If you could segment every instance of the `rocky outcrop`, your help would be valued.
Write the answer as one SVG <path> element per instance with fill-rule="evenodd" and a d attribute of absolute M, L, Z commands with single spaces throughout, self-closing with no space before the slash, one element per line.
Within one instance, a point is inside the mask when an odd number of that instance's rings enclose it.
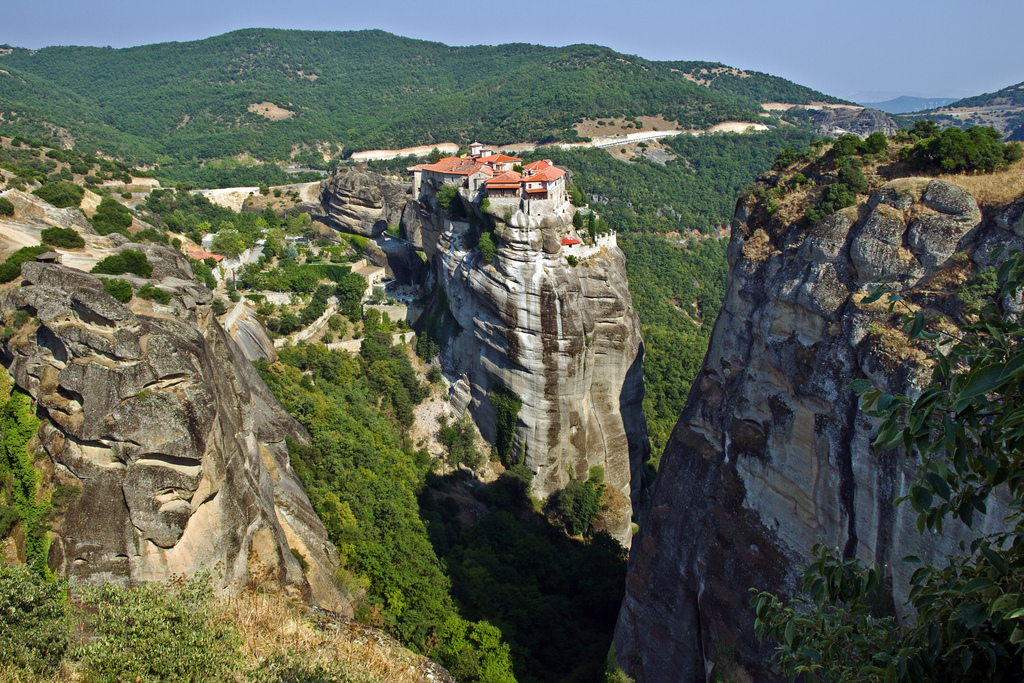
<path fill-rule="evenodd" d="M 278 357 L 272 340 L 252 309 L 247 306 L 244 301 L 239 301 L 223 321 L 224 328 L 235 342 L 247 360 L 252 361 L 264 359 L 272 363 L 276 361 Z"/>
<path fill-rule="evenodd" d="M 353 170 L 333 176 L 322 184 L 320 200 L 326 216 L 326 222 L 336 229 L 369 237 L 375 237 L 384 232 L 388 225 L 399 225 L 407 200 L 408 184 L 394 182 L 372 172 Z"/>
<path fill-rule="evenodd" d="M 859 305 L 874 279 L 890 282 L 913 305 L 955 321 L 963 309 L 954 294 L 973 269 L 990 265 L 995 245 L 1020 248 L 1023 201 L 984 216 L 969 192 L 939 180 L 907 179 L 885 184 L 865 205 L 844 210 L 813 226 L 771 224 L 762 208 L 748 198 L 740 201 L 732 226 L 727 291 L 705 361 L 663 457 L 649 507 L 632 547 L 626 589 L 614 640 L 619 663 L 638 683 L 715 679 L 714 662 L 730 659 L 756 681 L 772 679 L 766 668 L 774 647 L 754 639 L 749 589 L 793 595 L 798 569 L 818 541 L 884 567 L 890 609 L 901 610 L 912 566 L 898 561 L 909 553 L 933 560 L 951 552 L 966 530 L 948 525 L 944 536 L 918 535 L 910 508 L 893 506 L 914 476 L 915 464 L 890 452 L 877 457 L 871 446 L 877 426 L 863 416 L 849 382 L 862 377 L 891 392 L 914 393 L 927 379 L 923 350 L 908 340 L 884 304 Z M 1002 515 L 993 510 L 976 532 L 999 526 Z"/>
<path fill-rule="evenodd" d="M 167 275 L 151 282 L 173 295 L 169 306 L 135 298 L 126 306 L 107 294 L 96 277 L 58 265 L 29 263 L 23 266 L 21 287 L 8 290 L 2 302 L 6 321 L 19 308 L 35 317 L 5 344 L 5 362 L 18 387 L 35 399 L 42 422 L 37 438 L 51 460 L 56 483 L 77 487 L 80 491 L 54 527 L 48 563 L 57 574 L 76 582 L 167 580 L 208 568 L 221 586 L 252 584 L 294 592 L 336 611 L 350 611 L 349 603 L 333 585 L 337 556 L 290 465 L 285 440 L 309 441 L 304 429 L 285 412 L 210 311 L 211 291 L 191 280 Z M 309 562 L 306 574 L 291 550 L 299 551 Z M 163 266 L 170 270 L 175 260 L 168 255 Z"/>
<path fill-rule="evenodd" d="M 78 207 L 56 208 L 47 202 L 34 195 L 17 190 L 12 190 L 4 193 L 4 198 L 11 202 L 14 207 L 13 219 L 20 222 L 31 224 L 44 228 L 54 226 L 65 228 L 73 228 L 86 234 L 96 234 L 92 226 Z"/>
<path fill-rule="evenodd" d="M 900 129 L 897 123 L 886 113 L 875 109 L 865 108 L 842 107 L 838 108 L 827 108 L 812 112 L 812 122 L 819 127 L 817 133 L 822 136 L 837 137 L 842 134 L 851 133 L 864 138 L 875 132 L 881 132 L 889 136 L 893 135 Z"/>
<path fill-rule="evenodd" d="M 489 396 L 499 384 L 509 388 L 522 399 L 512 447 L 513 459 L 522 457 L 535 474 L 533 494 L 544 497 L 564 487 L 571 477 L 586 480 L 590 466 L 604 466 L 606 483 L 627 498 L 637 493 L 642 462 L 649 450 L 641 404 L 643 397 L 643 343 L 627 284 L 623 255 L 617 247 L 606 248 L 570 267 L 561 243 L 571 229 L 572 207 L 566 203 L 558 212 L 537 217 L 518 211 L 504 219 L 493 217 L 498 250 L 492 264 L 485 264 L 479 251 L 466 246 L 467 223 L 446 221 L 437 249 L 439 280 L 447 295 L 448 306 L 462 330 L 442 353 L 442 365 L 455 376 L 466 376 L 470 394 L 468 406 L 485 439 L 495 443 L 495 411 Z M 628 545 L 630 536 L 628 504 L 625 512 L 606 524 L 621 542 Z"/>
<path fill-rule="evenodd" d="M 410 200 L 403 209 L 402 218 L 402 228 L 406 237 L 414 247 L 423 251 L 427 258 L 431 260 L 436 252 L 441 233 L 444 227 L 443 217 L 429 203 L 418 200 Z"/>

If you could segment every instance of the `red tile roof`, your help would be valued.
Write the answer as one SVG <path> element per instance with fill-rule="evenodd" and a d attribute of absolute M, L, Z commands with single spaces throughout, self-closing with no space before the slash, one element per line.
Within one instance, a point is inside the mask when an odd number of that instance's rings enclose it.
<path fill-rule="evenodd" d="M 580 240 L 568 236 L 562 239 L 562 245 L 569 246 L 580 244 Z"/>
<path fill-rule="evenodd" d="M 519 173 L 512 171 L 508 171 L 493 177 L 484 183 L 489 188 L 518 188 L 521 182 L 522 178 Z"/>
<path fill-rule="evenodd" d="M 224 259 L 224 255 L 212 253 L 204 250 L 195 250 L 190 252 L 189 253 L 189 258 L 199 261 L 203 260 L 207 258 L 212 258 L 218 262 Z"/>
<path fill-rule="evenodd" d="M 524 171 L 532 171 L 536 172 L 541 171 L 552 166 L 551 160 L 547 159 L 539 161 L 533 162 L 525 166 L 524 167 Z"/>
<path fill-rule="evenodd" d="M 553 166 L 548 167 L 539 171 L 533 175 L 527 177 L 527 181 L 539 181 L 550 182 L 562 177 L 565 173 L 564 171 Z"/>
<path fill-rule="evenodd" d="M 426 170 L 453 175 L 470 175 L 482 171 L 488 174 L 492 173 L 490 167 L 473 159 L 457 157 L 448 157 L 441 160 L 435 164 L 430 164 L 421 166 L 421 170 Z"/>
<path fill-rule="evenodd" d="M 483 163 L 491 164 L 494 163 L 518 163 L 522 161 L 522 159 L 517 158 L 498 153 L 490 155 L 478 157 L 477 160 Z"/>

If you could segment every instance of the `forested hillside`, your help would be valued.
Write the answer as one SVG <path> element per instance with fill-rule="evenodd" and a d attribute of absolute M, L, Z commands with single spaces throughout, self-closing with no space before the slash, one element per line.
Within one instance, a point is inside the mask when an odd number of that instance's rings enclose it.
<path fill-rule="evenodd" d="M 943 126 L 954 126 L 964 128 L 972 126 L 994 126 L 1009 139 L 1018 141 L 1024 138 L 1024 83 L 1019 83 L 1002 89 L 994 93 L 987 93 L 962 99 L 943 107 L 916 114 L 911 118 L 933 120 Z"/>
<path fill-rule="evenodd" d="M 49 123 L 65 129 L 81 149 L 102 151 L 141 162 L 220 158 L 247 152 L 267 161 L 287 158 L 295 145 L 330 155 L 362 149 L 481 139 L 493 144 L 576 139 L 573 124 L 585 117 L 624 115 L 662 115 L 681 126 L 702 128 L 730 119 L 750 120 L 761 112 L 760 102 L 778 100 L 802 103 L 834 99 L 785 80 L 757 73 L 718 74 L 705 85 L 688 72 L 701 75 L 708 65 L 700 62 L 652 62 L 588 44 L 557 48 L 521 44 L 457 47 L 399 37 L 381 31 L 317 32 L 251 29 L 187 43 L 166 43 L 132 48 L 54 47 L 33 51 L 17 48 L 0 57 L 0 103 L 11 132 L 46 138 L 52 136 Z M 263 103 L 273 104 L 269 119 L 254 106 Z"/>

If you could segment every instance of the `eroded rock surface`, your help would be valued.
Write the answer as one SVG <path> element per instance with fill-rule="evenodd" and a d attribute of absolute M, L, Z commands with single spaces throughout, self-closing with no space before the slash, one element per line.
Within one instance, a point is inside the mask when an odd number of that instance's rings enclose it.
<path fill-rule="evenodd" d="M 328 224 L 337 229 L 374 238 L 384 232 L 388 225 L 399 225 L 407 200 L 408 184 L 394 182 L 372 172 L 353 170 L 335 175 L 323 183 L 320 200 L 327 217 Z"/>
<path fill-rule="evenodd" d="M 749 588 L 793 595 L 797 585 L 797 567 L 807 563 L 811 546 L 818 541 L 881 565 L 891 579 L 890 607 L 900 611 L 912 566 L 899 561 L 908 553 L 935 560 L 952 551 L 965 529 L 947 528 L 945 536 L 919 536 L 910 508 L 893 506 L 914 475 L 916 465 L 891 453 L 877 457 L 871 446 L 877 426 L 863 416 L 849 382 L 864 377 L 890 392 L 914 393 L 927 381 L 923 350 L 908 340 L 882 303 L 862 307 L 858 303 L 875 278 L 891 282 L 912 304 L 955 321 L 964 309 L 953 295 L 975 266 L 990 266 L 994 246 L 1022 247 L 1020 224 L 1024 201 L 983 215 L 970 193 L 939 180 L 907 179 L 885 185 L 865 206 L 844 210 L 811 227 L 771 225 L 750 199 L 741 201 L 732 225 L 727 290 L 705 360 L 663 457 L 647 513 L 632 546 L 625 596 L 614 639 L 620 664 L 638 683 L 714 679 L 713 662 L 730 658 L 754 680 L 772 680 L 767 667 L 774 646 L 754 639 Z M 987 531 L 1000 524 L 1001 515 L 993 511 L 975 530 Z"/>
<path fill-rule="evenodd" d="M 308 442 L 308 435 L 274 398 L 239 349 L 210 312 L 211 291 L 191 280 L 167 275 L 153 283 L 172 294 L 171 304 L 163 305 L 135 298 L 128 307 L 107 294 L 96 277 L 55 264 L 25 263 L 22 286 L 7 293 L 2 307 L 26 309 L 36 318 L 5 344 L 5 362 L 19 387 L 37 400 L 42 421 L 39 437 L 54 466 L 57 482 L 81 489 L 54 529 L 49 561 L 55 572 L 75 582 L 167 580 L 208 568 L 221 586 L 253 584 L 295 592 L 339 612 L 351 611 L 348 601 L 331 582 L 338 558 L 290 465 L 285 438 Z M 168 254 L 159 268 L 182 276 L 175 258 Z M 290 549 L 300 551 L 310 563 L 306 575 Z"/>
<path fill-rule="evenodd" d="M 869 108 L 839 107 L 837 108 L 827 108 L 813 112 L 812 117 L 813 123 L 818 125 L 818 135 L 836 137 L 844 132 L 855 134 L 863 138 L 875 132 L 881 132 L 889 136 L 893 135 L 900 129 L 897 123 L 885 112 Z"/>
<path fill-rule="evenodd" d="M 613 246 L 582 260 L 576 268 L 569 265 L 561 243 L 571 228 L 572 207 L 567 204 L 556 213 L 530 217 L 520 211 L 498 220 L 495 235 L 499 248 L 492 264 L 485 264 L 478 250 L 468 250 L 464 237 L 469 225 L 446 220 L 437 248 L 441 285 L 445 288 L 449 309 L 462 329 L 442 355 L 443 366 L 456 376 L 465 376 L 469 386 L 468 406 L 485 439 L 495 442 L 494 411 L 489 395 L 498 384 L 508 387 L 522 398 L 512 449 L 513 458 L 524 456 L 526 464 L 536 473 L 532 492 L 543 497 L 563 488 L 571 477 L 587 480 L 589 466 L 602 465 L 606 483 L 627 498 L 638 492 L 641 463 L 650 451 L 641 406 L 643 395 L 643 344 L 628 288 L 622 251 Z M 617 517 L 603 523 L 621 543 L 628 545 L 631 536 L 628 504 Z M 458 404 L 466 400 L 463 388 Z"/>

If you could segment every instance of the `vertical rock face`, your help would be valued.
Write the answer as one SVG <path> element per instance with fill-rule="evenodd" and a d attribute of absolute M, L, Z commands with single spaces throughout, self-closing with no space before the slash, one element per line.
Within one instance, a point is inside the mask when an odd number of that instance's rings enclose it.
<path fill-rule="evenodd" d="M 22 286 L 9 292 L 3 309 L 24 309 L 36 317 L 5 344 L 5 361 L 18 386 L 37 401 L 42 422 L 38 437 L 53 463 L 55 481 L 80 490 L 54 529 L 49 562 L 56 573 L 77 582 L 166 580 L 207 568 L 222 586 L 254 583 L 298 593 L 339 612 L 351 609 L 331 581 L 337 555 L 290 466 L 285 437 L 307 442 L 308 434 L 281 407 L 210 311 L 211 292 L 191 281 L 168 276 L 153 284 L 173 294 L 170 306 L 134 299 L 128 307 L 107 294 L 96 277 L 58 265 L 25 263 Z M 309 562 L 307 575 L 289 549 L 298 550 Z"/>
<path fill-rule="evenodd" d="M 323 182 L 320 199 L 330 225 L 338 229 L 374 238 L 384 232 L 388 225 L 399 225 L 407 200 L 408 185 L 391 181 L 375 173 L 359 171 L 348 171 L 334 176 Z"/>
<path fill-rule="evenodd" d="M 859 299 L 877 277 L 902 290 L 911 304 L 956 321 L 963 309 L 953 295 L 970 271 L 968 257 L 979 267 L 989 266 L 995 246 L 1021 247 L 1023 200 L 983 218 L 973 197 L 962 189 L 938 180 L 906 179 L 884 185 L 866 205 L 841 211 L 808 229 L 796 224 L 773 229 L 761 208 L 742 199 L 732 226 L 728 288 L 704 364 L 662 459 L 649 510 L 633 543 L 625 596 L 614 638 L 620 665 L 640 683 L 713 678 L 712 663 L 730 658 L 757 679 L 766 679 L 772 645 L 755 641 L 748 592 L 750 588 L 793 594 L 799 565 L 806 564 L 810 547 L 819 541 L 883 566 L 892 582 L 892 607 L 901 610 L 911 566 L 898 561 L 908 553 L 935 559 L 953 550 L 963 530 L 949 529 L 944 537 L 919 537 L 912 512 L 892 504 L 905 490 L 917 467 L 892 453 L 876 456 L 871 446 L 877 427 L 862 416 L 849 382 L 864 377 L 890 392 L 913 393 L 928 379 L 922 352 L 894 325 L 885 305 L 860 306 Z M 991 512 L 984 525 L 998 527 L 1001 515 Z"/>
<path fill-rule="evenodd" d="M 539 217 L 518 212 L 498 221 L 495 235 L 499 248 L 492 264 L 484 264 L 479 251 L 466 249 L 464 237 L 468 224 L 446 221 L 438 243 L 439 279 L 447 294 L 449 308 L 462 329 L 442 356 L 447 370 L 467 377 L 470 389 L 469 408 L 486 439 L 494 441 L 494 410 L 489 397 L 495 387 L 503 384 L 522 398 L 512 449 L 513 457 L 523 454 L 527 465 L 535 472 L 534 493 L 543 497 L 565 486 L 571 476 L 586 480 L 589 466 L 603 465 L 607 483 L 627 496 L 638 490 L 640 465 L 649 450 L 641 405 L 643 397 L 642 359 L 643 349 L 638 318 L 633 310 L 625 274 L 624 257 L 617 247 L 602 250 L 569 267 L 561 243 L 571 228 L 572 208 L 568 203 L 560 211 Z M 626 545 L 630 540 L 629 511 L 616 523 L 612 533 Z"/>

